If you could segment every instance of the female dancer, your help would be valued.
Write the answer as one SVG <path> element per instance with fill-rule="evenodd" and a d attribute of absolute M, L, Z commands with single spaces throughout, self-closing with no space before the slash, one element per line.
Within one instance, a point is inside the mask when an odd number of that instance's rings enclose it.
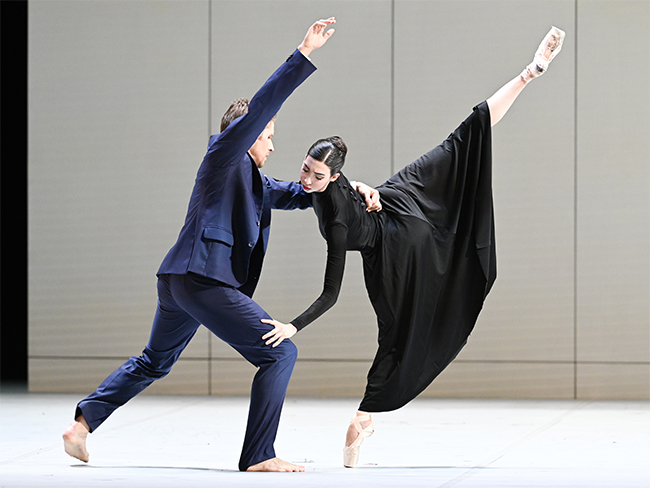
<path fill-rule="evenodd" d="M 264 319 L 275 328 L 262 337 L 275 347 L 320 316 L 336 302 L 343 278 L 346 250 L 358 250 L 362 254 L 366 287 L 378 321 L 379 347 L 369 373 L 364 397 L 349 427 L 344 452 L 344 466 L 356 466 L 361 442 L 374 432 L 370 413 L 397 410 L 421 393 L 460 352 L 473 328 L 484 301 L 496 277 L 496 264 L 491 184 L 491 127 L 500 120 L 529 81 L 545 72 L 550 62 L 561 49 L 564 33 L 554 26 L 541 43 L 532 63 L 518 76 L 476 107 L 473 112 L 444 142 L 403 169 L 378 188 L 385 211 L 370 213 L 340 170 L 344 163 L 347 148 L 339 136 L 322 139 L 313 144 L 303 162 L 300 177 L 304 190 L 313 193 L 313 207 L 318 217 L 320 231 L 327 241 L 328 252 L 323 293 L 307 310 L 289 324 Z"/>

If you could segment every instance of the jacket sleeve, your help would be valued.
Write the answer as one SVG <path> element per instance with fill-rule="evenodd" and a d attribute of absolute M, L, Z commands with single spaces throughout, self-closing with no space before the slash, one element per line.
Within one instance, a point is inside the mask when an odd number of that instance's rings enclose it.
<path fill-rule="evenodd" d="M 268 195 L 270 208 L 283 210 L 304 209 L 312 207 L 312 196 L 304 191 L 299 183 L 293 182 L 280 181 L 270 177 L 264 176 L 265 185 L 267 190 L 265 195 Z"/>
<path fill-rule="evenodd" d="M 206 158 L 211 165 L 227 166 L 237 161 L 249 149 L 266 126 L 278 112 L 284 102 L 298 86 L 317 69 L 300 51 L 296 50 L 271 76 L 258 91 L 249 103 L 248 112 L 234 121 L 221 133 L 210 138 L 210 143 Z"/>

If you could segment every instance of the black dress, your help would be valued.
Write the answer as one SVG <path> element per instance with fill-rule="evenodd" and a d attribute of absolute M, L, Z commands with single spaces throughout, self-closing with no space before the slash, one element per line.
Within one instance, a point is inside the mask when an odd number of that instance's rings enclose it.
<path fill-rule="evenodd" d="M 390 411 L 402 407 L 424 390 L 456 356 L 467 341 L 488 293 L 496 277 L 496 258 L 491 181 L 491 133 L 489 108 L 483 101 L 464 122 L 442 143 L 403 169 L 379 187 L 383 209 L 380 213 L 367 213 L 363 202 L 343 174 L 322 192 L 313 194 L 314 209 L 319 219 L 320 231 L 327 240 L 328 254 L 323 293 L 307 310 L 292 322 L 300 330 L 321 315 L 335 303 L 341 286 L 347 250 L 360 250 L 363 260 L 365 284 L 378 321 L 378 350 L 369 372 L 365 395 L 358 410 L 370 412 Z"/>

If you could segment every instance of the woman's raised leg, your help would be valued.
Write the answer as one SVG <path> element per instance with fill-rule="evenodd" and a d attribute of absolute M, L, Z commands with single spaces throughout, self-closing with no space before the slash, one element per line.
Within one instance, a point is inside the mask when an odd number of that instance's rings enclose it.
<path fill-rule="evenodd" d="M 560 52 L 565 35 L 564 32 L 556 27 L 552 28 L 540 44 L 532 62 L 524 69 L 520 75 L 509 82 L 501 88 L 491 97 L 487 101 L 490 112 L 492 126 L 496 125 L 502 118 L 525 87 L 531 80 L 543 74 L 546 70 L 552 59 Z"/>

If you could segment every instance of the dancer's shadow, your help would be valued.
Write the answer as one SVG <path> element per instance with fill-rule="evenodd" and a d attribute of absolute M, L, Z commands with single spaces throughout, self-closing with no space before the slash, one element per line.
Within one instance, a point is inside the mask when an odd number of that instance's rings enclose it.
<path fill-rule="evenodd" d="M 133 466 L 101 465 L 79 464 L 72 464 L 71 468 L 94 469 L 114 469 L 159 470 L 186 470 L 212 472 L 239 472 L 239 470 L 235 469 L 205 468 L 206 467 L 178 466 Z"/>
<path fill-rule="evenodd" d="M 303 462 L 308 471 L 333 472 L 333 471 L 352 472 L 385 470 L 398 471 L 427 470 L 437 471 L 448 470 L 468 471 L 471 470 L 481 470 L 498 469 L 498 468 L 487 466 L 451 466 L 431 465 L 427 466 L 383 465 L 375 465 L 369 464 L 357 465 L 354 469 L 346 468 L 342 466 L 309 466 L 309 463 Z M 74 464 L 70 467 L 84 469 L 104 469 L 125 470 L 129 469 L 142 470 L 176 470 L 230 473 L 239 473 L 239 469 L 212 468 L 189 466 L 153 466 L 101 465 L 79 464 Z"/>

